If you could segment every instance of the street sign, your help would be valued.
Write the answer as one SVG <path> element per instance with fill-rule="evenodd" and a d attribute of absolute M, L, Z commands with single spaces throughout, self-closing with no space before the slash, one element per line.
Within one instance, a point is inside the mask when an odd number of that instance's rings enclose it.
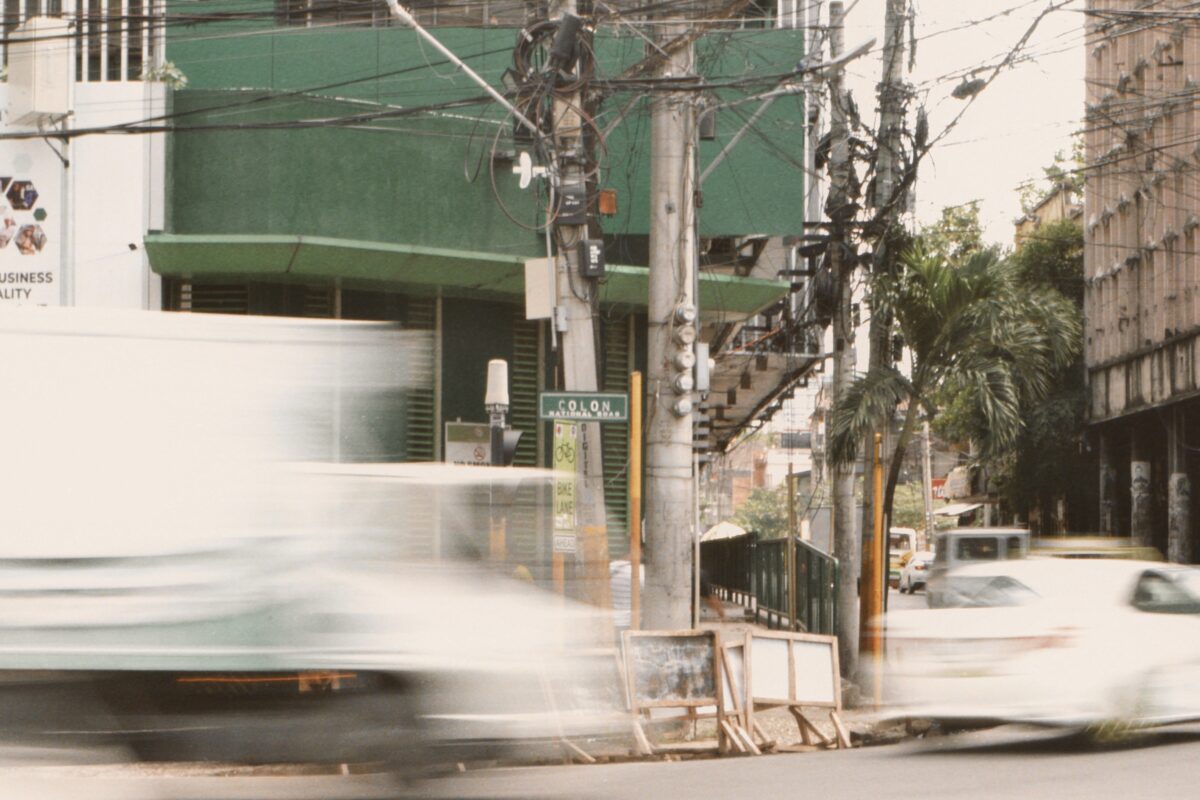
<path fill-rule="evenodd" d="M 577 549 L 576 540 L 576 534 L 573 532 L 567 532 L 555 531 L 553 535 L 553 543 L 552 552 L 560 554 L 575 554 Z"/>
<path fill-rule="evenodd" d="M 554 484 L 553 510 L 555 541 L 556 549 L 558 536 L 569 534 L 573 543 L 576 529 L 576 491 L 578 452 L 578 426 L 575 422 L 555 421 L 552 444 L 553 448 L 552 466 L 556 474 Z M 573 548 L 569 551 L 555 549 L 555 552 L 574 552 Z"/>
<path fill-rule="evenodd" d="M 446 422 L 445 427 L 445 444 L 443 452 L 444 463 L 486 466 L 491 464 L 491 445 L 489 424 L 483 423 Z"/>
<path fill-rule="evenodd" d="M 619 393 L 573 392 L 544 392 L 539 395 L 539 418 L 545 420 L 566 420 L 592 422 L 626 422 L 628 418 L 628 395 Z"/>

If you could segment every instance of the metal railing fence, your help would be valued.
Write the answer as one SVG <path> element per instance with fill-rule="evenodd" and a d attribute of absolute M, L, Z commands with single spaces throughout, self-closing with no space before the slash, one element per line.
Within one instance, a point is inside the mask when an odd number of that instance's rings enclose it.
<path fill-rule="evenodd" d="M 701 566 L 707 579 L 722 598 L 750 609 L 757 620 L 772 628 L 787 628 L 792 617 L 798 621 L 797 630 L 835 636 L 837 627 L 836 599 L 838 587 L 837 560 L 806 542 L 794 538 L 796 579 L 795 609 L 788 609 L 788 570 L 785 539 L 760 540 L 754 533 L 743 536 L 701 543 Z"/>

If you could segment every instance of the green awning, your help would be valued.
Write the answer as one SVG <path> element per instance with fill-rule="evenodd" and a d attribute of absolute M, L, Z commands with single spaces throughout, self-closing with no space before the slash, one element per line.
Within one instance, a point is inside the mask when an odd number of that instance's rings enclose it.
<path fill-rule="evenodd" d="M 152 269 L 161 276 L 189 280 L 258 281 L 275 279 L 314 284 L 331 283 L 429 293 L 440 288 L 445 295 L 516 301 L 524 296 L 524 257 L 473 251 L 443 249 L 324 237 L 273 235 L 186 235 L 150 232 L 144 241 Z M 787 283 L 717 274 L 701 274 L 699 307 L 704 315 L 751 316 L 788 293 Z M 643 310 L 647 304 L 648 268 L 608 264 L 607 277 L 601 287 L 601 303 Z"/>

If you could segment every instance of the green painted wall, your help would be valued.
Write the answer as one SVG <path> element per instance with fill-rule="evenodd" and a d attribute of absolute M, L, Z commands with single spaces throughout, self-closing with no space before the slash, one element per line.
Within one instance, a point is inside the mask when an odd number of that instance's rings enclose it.
<path fill-rule="evenodd" d="M 477 97 L 482 92 L 406 29 L 394 28 L 272 28 L 259 21 L 171 27 L 166 55 L 188 76 L 188 89 L 174 93 L 175 124 L 184 129 L 217 125 L 220 130 L 193 131 L 171 137 L 169 230 L 178 233 L 278 233 L 331 236 L 536 256 L 544 248 L 539 237 L 504 216 L 505 209 L 521 223 L 536 224 L 540 200 L 534 190 L 519 191 L 509 161 L 495 161 L 496 201 L 488 168 L 492 143 L 511 149 L 510 128 L 493 102 L 392 119 L 360 120 L 358 125 L 287 129 L 298 120 L 330 120 Z M 780 98 L 704 185 L 701 235 L 782 234 L 802 230 L 802 101 L 797 97 Z M 802 56 L 802 32 L 759 29 L 708 35 L 697 46 L 697 64 L 719 88 L 711 94 L 720 103 L 769 89 Z M 607 233 L 646 233 L 647 224 L 649 116 L 644 100 L 608 138 L 600 184 L 618 189 L 621 214 L 602 221 Z M 437 29 L 436 35 L 496 86 L 510 62 L 516 31 L 508 28 Z M 642 57 L 643 42 L 635 37 L 606 34 L 597 36 L 598 76 L 611 76 Z M 701 145 L 702 168 L 758 105 L 753 103 L 718 113 L 719 140 Z M 603 102 L 596 120 L 606 126 L 632 95 L 617 92 Z M 266 123 L 282 129 L 261 130 Z"/>
<path fill-rule="evenodd" d="M 395 129 L 347 130 L 333 126 L 301 129 L 194 131 L 172 137 L 169 155 L 169 230 L 174 233 L 260 233 L 323 236 L 492 252 L 498 254 L 535 255 L 545 247 L 540 237 L 510 222 L 487 185 L 486 172 L 472 185 L 463 178 L 464 137 L 459 120 L 423 119 L 405 121 Z M 361 110 L 355 103 L 307 97 L 252 106 L 254 123 L 283 124 L 300 119 L 341 117 Z M 186 91 L 175 94 L 174 112 L 195 124 L 234 122 L 247 113 L 224 111 L 193 115 L 187 112 L 265 97 L 261 92 Z M 535 211 L 512 180 L 498 193 L 514 214 L 521 208 L 532 222 Z"/>
<path fill-rule="evenodd" d="M 777 98 L 703 183 L 699 219 L 701 236 L 733 236 L 755 234 L 787 235 L 803 231 L 804 96 L 792 95 Z M 776 88 L 779 75 L 790 70 L 803 58 L 803 31 L 762 29 L 710 34 L 696 44 L 696 68 L 712 85 L 739 84 L 715 89 L 705 97 L 712 104 L 729 103 Z M 618 190 L 619 215 L 603 222 L 607 234 L 648 234 L 650 100 L 638 102 L 606 141 L 609 158 L 602 183 Z M 760 107 L 758 101 L 720 109 L 715 113 L 716 139 L 699 143 L 699 175 Z M 640 54 L 639 43 L 625 39 L 614 39 L 607 44 L 621 62 Z M 625 107 L 636 96 L 622 91 L 605 101 L 601 118 L 607 118 Z"/>

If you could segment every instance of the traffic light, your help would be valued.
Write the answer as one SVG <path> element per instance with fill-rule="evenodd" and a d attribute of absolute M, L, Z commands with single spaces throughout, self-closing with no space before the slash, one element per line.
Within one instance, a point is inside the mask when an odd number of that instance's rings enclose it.
<path fill-rule="evenodd" d="M 501 465 L 506 466 L 511 466 L 514 461 L 519 442 L 523 432 L 511 429 L 505 429 L 503 432 L 502 455 Z"/>

